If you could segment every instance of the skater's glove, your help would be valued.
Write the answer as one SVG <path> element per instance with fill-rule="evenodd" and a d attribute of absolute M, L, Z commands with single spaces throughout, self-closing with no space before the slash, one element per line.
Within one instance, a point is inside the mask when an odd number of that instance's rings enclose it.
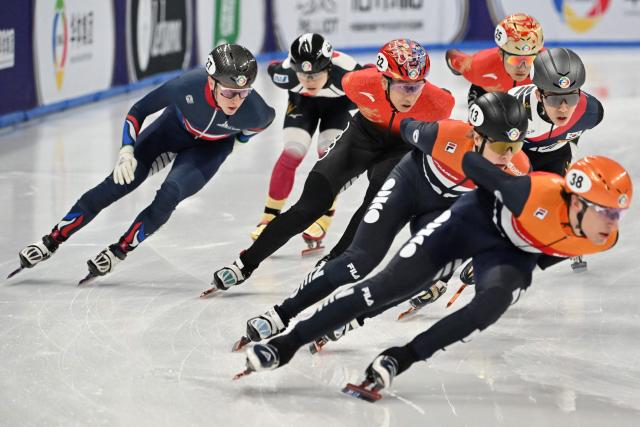
<path fill-rule="evenodd" d="M 137 162 L 134 156 L 134 150 L 132 145 L 125 145 L 120 150 L 119 157 L 113 172 L 113 178 L 115 183 L 121 185 L 130 184 L 134 179 L 134 174 L 137 164 Z"/>

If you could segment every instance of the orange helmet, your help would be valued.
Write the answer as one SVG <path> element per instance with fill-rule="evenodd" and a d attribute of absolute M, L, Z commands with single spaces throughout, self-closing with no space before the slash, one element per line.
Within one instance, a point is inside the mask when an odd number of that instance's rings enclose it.
<path fill-rule="evenodd" d="M 376 63 L 377 69 L 384 75 L 395 80 L 405 81 L 409 82 L 425 80 L 430 68 L 430 59 L 425 49 L 418 43 L 409 39 L 394 39 L 383 46 L 378 53 Z"/>
<path fill-rule="evenodd" d="M 565 187 L 568 192 L 575 194 L 582 199 L 600 207 L 618 210 L 626 209 L 630 206 L 633 189 L 632 181 L 627 171 L 618 163 L 604 156 L 587 156 L 577 161 L 570 166 L 565 176 Z"/>
<path fill-rule="evenodd" d="M 544 40 L 542 28 L 536 19 L 524 13 L 518 13 L 507 16 L 496 27 L 494 34 L 494 38 L 497 45 L 504 51 L 513 55 L 535 55 L 543 48 Z"/>

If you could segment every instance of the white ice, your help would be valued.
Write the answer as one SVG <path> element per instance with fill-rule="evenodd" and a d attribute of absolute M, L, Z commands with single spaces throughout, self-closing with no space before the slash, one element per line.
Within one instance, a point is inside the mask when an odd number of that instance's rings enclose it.
<path fill-rule="evenodd" d="M 640 211 L 635 205 L 623 220 L 621 240 L 612 251 L 588 258 L 589 270 L 581 274 L 572 273 L 568 262 L 536 275 L 533 285 L 494 327 L 473 335 L 469 343 L 457 343 L 398 377 L 391 391 L 373 405 L 341 395 L 340 389 L 347 381 L 358 381 L 371 359 L 388 346 L 400 345 L 470 299 L 474 290 L 466 290 L 451 310 L 444 305 L 460 282 L 454 280 L 447 295 L 406 323 L 393 320 L 405 305 L 391 310 L 314 357 L 303 348 L 288 367 L 231 382 L 232 375 L 244 368 L 244 356 L 230 352 L 231 345 L 244 331 L 246 319 L 269 308 L 293 291 L 318 258 L 300 258 L 303 241 L 297 236 L 261 266 L 245 285 L 207 300 L 197 298 L 209 285 L 213 270 L 231 261 L 250 243 L 249 234 L 260 217 L 273 164 L 280 152 L 285 93 L 269 83 L 262 63 L 258 89 L 279 114 L 273 126 L 245 146 L 239 146 L 205 189 L 180 205 L 168 223 L 127 258 L 114 273 L 83 288 L 75 287 L 86 272 L 86 260 L 117 239 L 152 198 L 165 174 L 152 177 L 135 192 L 109 208 L 61 248 L 51 260 L 0 285 L 0 425 L 106 425 L 149 426 L 214 425 L 394 426 L 417 425 L 454 426 L 637 426 L 640 413 L 640 259 L 636 239 L 640 234 Z M 0 135 L 0 273 L 5 276 L 18 265 L 17 251 L 48 232 L 83 192 L 99 182 L 111 169 L 116 159 L 124 114 L 143 91 L 49 116 Z M 604 101 L 604 123 L 581 137 L 580 152 L 606 154 L 622 162 L 636 179 L 640 174 L 640 142 L 637 128 L 640 115 L 640 58 L 638 50 L 580 50 L 588 67 L 588 91 Z M 453 91 L 458 101 L 455 116 L 464 117 L 467 83 L 445 70 L 442 52 L 433 52 L 430 80 Z M 327 244 L 334 244 L 361 199 L 367 181 L 363 178 L 342 196 Z M 293 202 L 314 159 L 313 149 L 299 171 Z M 408 236 L 406 230 L 396 241 L 394 249 Z M 370 63 L 373 54 L 358 59 Z"/>

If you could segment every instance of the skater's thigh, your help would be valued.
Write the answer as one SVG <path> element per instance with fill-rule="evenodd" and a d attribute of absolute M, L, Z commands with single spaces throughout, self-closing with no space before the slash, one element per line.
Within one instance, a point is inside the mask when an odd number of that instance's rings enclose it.
<path fill-rule="evenodd" d="M 334 195 L 338 194 L 342 188 L 348 181 L 364 172 L 371 165 L 377 154 L 373 149 L 369 149 L 361 144 L 356 144 L 357 139 L 362 138 L 350 122 L 348 128 L 331 143 L 323 157 L 320 158 L 311 171 L 322 174 L 330 183 Z"/>
<path fill-rule="evenodd" d="M 231 151 L 233 147 L 233 140 L 226 140 L 210 144 L 206 144 L 196 146 L 178 153 L 174 161 L 172 168 L 165 181 L 172 181 L 180 190 L 181 200 L 196 193 L 212 178 Z"/>
<path fill-rule="evenodd" d="M 141 132 L 136 141 L 134 147 L 134 155 L 138 163 L 144 164 L 149 170 L 152 166 L 154 161 L 164 153 L 177 151 L 179 147 L 183 146 L 187 147 L 193 143 L 192 138 L 187 135 L 182 128 L 181 130 L 175 120 L 175 113 L 173 109 L 167 108 L 155 121 Z"/>
<path fill-rule="evenodd" d="M 507 288 L 511 291 L 518 289 L 525 289 L 531 284 L 532 272 L 536 265 L 539 254 L 535 254 L 522 251 L 514 247 L 506 241 L 505 244 L 473 255 L 474 278 L 476 283 L 476 292 L 492 287 L 498 286 Z"/>
<path fill-rule="evenodd" d="M 313 135 L 318 125 L 320 117 L 310 100 L 295 94 L 290 94 L 287 109 L 285 116 L 283 128 L 298 128 L 306 131 L 309 135 Z"/>

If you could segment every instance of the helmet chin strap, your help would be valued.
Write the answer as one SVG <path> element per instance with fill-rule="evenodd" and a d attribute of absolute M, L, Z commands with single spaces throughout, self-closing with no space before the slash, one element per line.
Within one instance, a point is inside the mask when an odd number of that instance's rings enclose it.
<path fill-rule="evenodd" d="M 579 233 L 578 237 L 586 237 L 582 227 L 582 223 L 584 215 L 588 207 L 581 199 L 580 202 L 582 206 L 580 210 L 576 215 L 578 223 L 576 225 L 574 229 Z"/>
<path fill-rule="evenodd" d="M 391 79 L 386 76 L 383 76 L 383 78 L 385 78 L 387 82 L 387 87 L 385 93 L 386 99 L 391 107 L 393 111 L 398 111 L 394 104 L 393 103 L 390 98 L 390 91 L 391 83 Z"/>
<path fill-rule="evenodd" d="M 483 136 L 479 134 L 482 138 L 482 142 L 479 148 L 475 144 L 474 147 L 474 151 L 477 152 L 482 155 L 484 152 L 485 147 L 487 142 L 487 139 Z"/>
<path fill-rule="evenodd" d="M 213 98 L 216 104 L 216 105 L 220 105 L 219 104 L 216 94 L 216 88 L 218 84 L 217 80 L 215 79 L 213 79 L 214 83 L 214 86 L 212 90 L 211 90 Z"/>

